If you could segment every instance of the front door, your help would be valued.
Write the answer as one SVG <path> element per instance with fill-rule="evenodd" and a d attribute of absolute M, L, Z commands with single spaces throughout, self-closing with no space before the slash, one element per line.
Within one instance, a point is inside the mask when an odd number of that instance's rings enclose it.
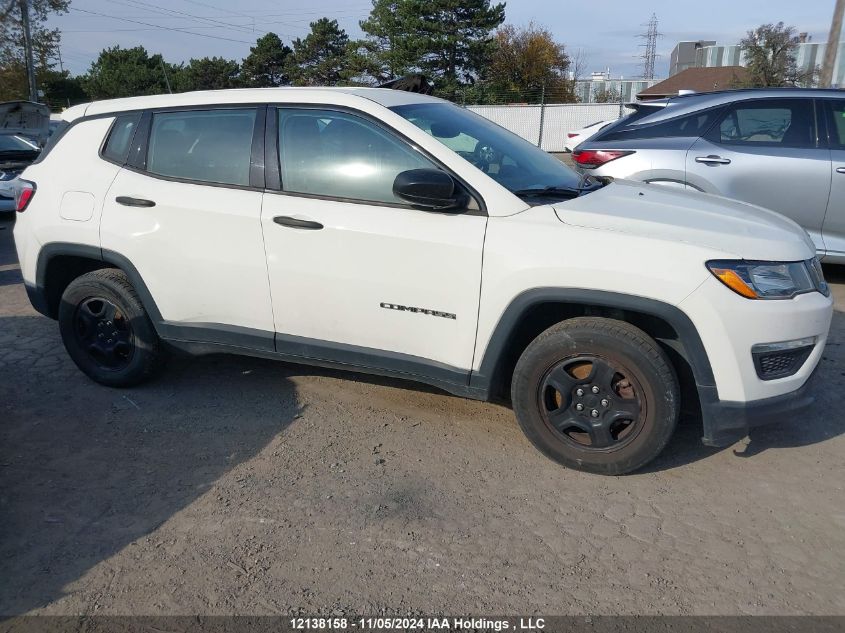
<path fill-rule="evenodd" d="M 758 99 L 739 102 L 731 105 L 708 133 L 694 143 L 686 155 L 686 182 L 697 189 L 751 203 L 780 213 L 800 224 L 811 236 L 820 252 L 824 250 L 822 226 L 830 188 L 830 153 L 824 142 L 818 139 L 813 99 Z"/>
<path fill-rule="evenodd" d="M 483 241 L 487 217 L 480 212 L 432 212 L 411 208 L 391 192 L 396 174 L 415 168 L 437 168 L 429 158 L 379 123 L 362 115 L 330 109 L 279 107 L 276 118 L 281 181 L 280 191 L 265 193 L 262 216 L 278 351 L 294 355 L 316 357 L 408 373 L 424 372 L 461 382 L 471 366 L 480 292 Z"/>

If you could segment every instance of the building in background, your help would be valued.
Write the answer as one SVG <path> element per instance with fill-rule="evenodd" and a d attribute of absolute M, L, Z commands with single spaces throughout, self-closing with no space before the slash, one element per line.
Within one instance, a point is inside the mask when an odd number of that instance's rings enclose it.
<path fill-rule="evenodd" d="M 643 90 L 659 82 L 659 79 L 627 79 L 621 78 L 615 79 L 611 78 L 609 69 L 604 72 L 593 72 L 590 79 L 576 80 L 575 85 L 575 94 L 580 103 L 611 102 L 630 102 L 635 100 L 637 94 Z"/>
<path fill-rule="evenodd" d="M 700 41 L 698 42 L 679 42 L 672 51 L 669 73 L 670 77 L 688 68 L 708 68 L 743 66 L 747 63 L 741 45 L 718 45 L 710 41 Z M 821 66 L 827 44 L 823 42 L 808 42 L 805 34 L 801 34 L 803 41 L 797 45 L 795 56 L 799 71 L 806 72 Z M 845 87 L 845 42 L 841 42 L 837 53 L 833 73 L 833 87 Z M 692 53 L 693 59 L 691 65 L 689 60 Z"/>
<path fill-rule="evenodd" d="M 669 76 L 672 76 L 680 72 L 696 65 L 696 54 L 699 49 L 708 46 L 712 46 L 716 44 L 716 40 L 699 40 L 697 41 L 683 41 L 678 43 L 671 52 L 670 59 Z"/>

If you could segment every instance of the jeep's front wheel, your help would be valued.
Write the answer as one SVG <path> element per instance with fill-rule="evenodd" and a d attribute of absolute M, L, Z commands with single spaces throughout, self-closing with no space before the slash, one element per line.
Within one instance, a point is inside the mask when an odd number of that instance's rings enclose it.
<path fill-rule="evenodd" d="M 61 335 L 67 351 L 80 370 L 97 382 L 111 387 L 126 387 L 138 384 L 152 376 L 163 363 L 164 351 L 153 326 L 134 288 L 121 270 L 101 269 L 82 275 L 70 283 L 62 295 L 58 317 Z"/>
<path fill-rule="evenodd" d="M 677 422 L 679 406 L 679 390 L 676 376 L 666 355 L 656 342 L 641 330 L 625 322 L 606 318 L 578 317 L 556 324 L 539 335 L 524 351 L 517 363 L 512 380 L 512 403 L 518 421 L 529 440 L 548 457 L 571 468 L 608 475 L 624 474 L 638 469 L 656 457 L 669 441 Z"/>

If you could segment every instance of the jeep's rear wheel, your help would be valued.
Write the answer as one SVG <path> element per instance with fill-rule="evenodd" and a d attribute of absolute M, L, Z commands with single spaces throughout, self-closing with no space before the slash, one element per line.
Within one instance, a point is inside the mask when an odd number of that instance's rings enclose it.
<path fill-rule="evenodd" d="M 153 375 L 163 362 L 164 353 L 154 328 L 137 294 L 123 272 L 112 269 L 102 269 L 85 274 L 71 282 L 63 294 L 59 309 L 59 325 L 64 344 L 71 358 L 82 371 L 95 381 L 113 387 L 125 387 L 138 384 Z"/>
<path fill-rule="evenodd" d="M 666 445 L 677 423 L 679 403 L 679 390 L 676 376 L 666 355 L 653 339 L 631 324 L 611 319 L 582 317 L 564 321 L 544 331 L 524 351 L 517 364 L 512 381 L 512 400 L 517 419 L 529 440 L 548 457 L 569 467 L 601 474 L 623 474 L 640 468 L 657 456 Z"/>

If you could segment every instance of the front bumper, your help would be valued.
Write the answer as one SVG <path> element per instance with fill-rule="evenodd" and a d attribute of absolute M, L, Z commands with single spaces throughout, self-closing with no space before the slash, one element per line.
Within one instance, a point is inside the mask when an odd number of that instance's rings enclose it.
<path fill-rule="evenodd" d="M 706 446 L 721 447 L 728 446 L 748 435 L 749 430 L 754 427 L 793 421 L 810 407 L 815 399 L 814 392 L 816 368 L 808 380 L 800 387 L 793 391 L 764 399 L 747 402 L 720 401 L 714 388 L 699 388 L 704 431 L 702 441 Z"/>

